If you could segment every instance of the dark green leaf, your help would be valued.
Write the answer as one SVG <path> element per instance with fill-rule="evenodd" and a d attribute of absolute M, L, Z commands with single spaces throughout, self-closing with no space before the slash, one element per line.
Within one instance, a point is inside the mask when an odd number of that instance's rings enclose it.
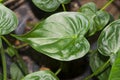
<path fill-rule="evenodd" d="M 55 76 L 55 74 L 49 70 L 43 70 L 45 71 L 40 71 L 32 73 L 23 78 L 22 80 L 60 80 L 56 77 L 58 76 Z"/>
<path fill-rule="evenodd" d="M 117 54 L 117 57 L 114 62 L 112 66 L 111 72 L 110 73 L 109 80 L 120 80 L 120 50 Z"/>
<path fill-rule="evenodd" d="M 89 24 L 88 20 L 83 14 L 76 12 L 62 12 L 53 15 L 49 17 L 42 23 L 36 26 L 36 28 L 31 31 L 32 32 L 26 34 L 22 36 L 14 36 L 17 38 L 28 43 L 29 44 L 35 49 L 39 52 L 43 52 L 42 53 L 51 57 L 55 59 L 64 61 L 68 61 L 80 58 L 84 56 L 89 50 L 90 47 L 88 42 L 84 36 L 88 30 L 89 28 Z"/>
<path fill-rule="evenodd" d="M 17 22 L 18 23 L 17 19 L 14 13 L 9 9 L 0 3 L 0 35 L 8 34 L 9 33 L 13 31 L 13 29 L 14 31 L 17 26 Z"/>
<path fill-rule="evenodd" d="M 24 76 L 24 75 L 20 68 L 20 65 L 16 63 L 12 63 L 10 68 L 10 72 L 12 80 L 21 80 Z"/>
<path fill-rule="evenodd" d="M 88 3 L 82 6 L 79 11 L 83 13 L 84 13 L 84 16 L 85 14 L 88 18 L 90 22 L 90 27 L 88 32 L 88 36 L 93 36 L 91 35 L 96 34 L 94 33 L 104 28 L 109 21 L 110 17 L 108 13 L 104 11 L 98 11 L 95 4 L 93 2 L 89 2 L 91 3 Z"/>
<path fill-rule="evenodd" d="M 90 66 L 93 72 L 94 72 L 99 68 L 104 65 L 108 58 L 104 56 L 103 57 L 100 53 L 99 55 L 97 51 L 96 53 L 92 53 L 90 56 L 90 61 L 89 59 L 90 63 Z M 100 80 L 108 80 L 109 75 L 110 71 L 110 67 L 108 68 L 107 68 L 102 72 L 100 74 L 96 75 L 99 79 Z"/>

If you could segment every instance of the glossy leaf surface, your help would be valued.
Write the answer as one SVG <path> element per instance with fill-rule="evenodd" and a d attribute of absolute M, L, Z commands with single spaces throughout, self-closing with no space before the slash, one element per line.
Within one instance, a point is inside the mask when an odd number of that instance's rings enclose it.
<path fill-rule="evenodd" d="M 100 52 L 102 54 L 106 56 L 112 56 L 112 55 L 117 53 L 120 49 L 120 20 L 117 20 L 115 21 L 110 24 L 102 31 L 98 40 L 98 49 Z"/>
<path fill-rule="evenodd" d="M 61 4 L 66 4 L 70 2 L 72 0 L 32 0 L 35 5 L 42 10 L 46 11 L 47 12 L 51 12 L 56 10 L 60 5 Z"/>
<path fill-rule="evenodd" d="M 0 35 L 4 35 L 9 33 L 13 31 L 13 29 L 14 31 L 17 26 L 17 22 L 18 23 L 17 19 L 14 13 L 9 9 L 0 3 Z"/>
<path fill-rule="evenodd" d="M 120 80 L 120 50 L 117 54 L 117 56 L 112 66 L 111 72 L 110 73 L 109 80 Z"/>
<path fill-rule="evenodd" d="M 97 52 L 95 53 L 91 53 L 90 58 L 89 62 L 90 60 L 90 66 L 93 72 L 94 72 L 99 68 L 104 65 L 108 58 L 106 58 L 106 57 L 102 55 Z M 109 75 L 110 71 L 110 67 L 108 68 L 107 68 L 102 72 L 100 74 L 96 75 L 99 79 L 100 80 L 108 80 Z"/>
<path fill-rule="evenodd" d="M 14 36 L 17 38 L 28 43 L 29 44 L 36 50 L 39 52 L 41 52 L 46 55 L 55 59 L 64 61 L 68 61 L 80 58 L 84 56 L 89 50 L 90 47 L 88 42 L 84 36 L 88 30 L 89 28 L 89 23 L 87 18 L 82 14 L 75 12 L 62 12 L 53 15 L 49 17 L 42 23 L 36 26 L 36 28 L 31 31 L 32 32 L 26 34 L 22 36 Z"/>
<path fill-rule="evenodd" d="M 56 75 L 52 72 L 48 70 L 44 70 L 44 71 L 35 72 L 28 75 L 24 78 L 21 80 L 60 80 L 56 77 L 58 76 L 54 76 Z"/>
<path fill-rule="evenodd" d="M 90 36 L 94 34 L 96 34 L 94 33 L 104 28 L 109 21 L 110 17 L 108 13 L 104 11 L 98 11 L 95 4 L 93 2 L 89 2 L 91 3 L 88 3 L 82 6 L 79 11 L 85 14 L 88 18 L 90 22 L 90 26 L 88 34 Z"/>

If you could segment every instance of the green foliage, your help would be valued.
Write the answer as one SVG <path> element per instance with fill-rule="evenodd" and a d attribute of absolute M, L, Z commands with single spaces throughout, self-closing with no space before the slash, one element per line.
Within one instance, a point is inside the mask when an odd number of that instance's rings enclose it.
<path fill-rule="evenodd" d="M 2 4 L 0 2 L 0 35 L 4 35 L 9 33 L 13 31 L 13 29 L 14 31 L 17 26 L 18 22 L 17 18 L 13 12 Z"/>
<path fill-rule="evenodd" d="M 102 55 L 113 57 L 111 59 L 115 58 L 113 59 L 115 59 L 116 52 L 117 53 L 120 49 L 120 20 L 117 20 L 115 21 L 110 24 L 102 31 L 98 40 L 98 49 Z M 115 60 L 111 60 L 112 62 Z"/>
<path fill-rule="evenodd" d="M 66 4 L 72 0 L 32 0 L 35 5 L 42 10 L 46 11 L 47 12 L 51 12 L 56 10 L 60 5 L 61 4 Z"/>
<path fill-rule="evenodd" d="M 88 3 L 82 6 L 81 7 L 79 10 L 79 12 L 81 12 L 85 14 L 88 18 L 90 22 L 90 27 L 88 33 L 87 37 L 88 36 L 93 36 L 91 35 L 96 34 L 94 33 L 104 28 L 108 23 L 110 19 L 110 17 L 108 13 L 104 11 L 98 11 L 95 4 L 93 2 L 89 2 L 91 3 Z"/>
<path fill-rule="evenodd" d="M 32 73 L 23 78 L 22 80 L 59 80 L 55 75 L 54 73 L 49 70 L 42 70 L 44 71 L 40 71 Z"/>
<path fill-rule="evenodd" d="M 108 58 L 100 54 L 98 53 L 100 52 L 94 52 L 96 53 L 91 53 L 89 61 L 90 61 L 90 66 L 93 72 L 94 72 L 103 65 L 105 64 L 105 63 L 108 59 Z M 109 75 L 110 71 L 110 67 L 106 67 L 106 68 L 103 72 L 99 72 L 101 73 L 96 75 L 99 79 L 100 80 L 108 80 Z"/>
<path fill-rule="evenodd" d="M 80 58 L 84 56 L 89 50 L 90 46 L 89 47 L 89 43 L 84 36 L 88 30 L 89 28 L 89 24 L 88 20 L 83 14 L 76 12 L 62 12 L 53 15 L 49 17 L 43 22 L 39 24 L 30 32 L 24 35 L 20 36 L 16 36 L 14 35 L 16 38 L 28 43 L 29 44 L 36 50 L 39 52 L 43 52 L 42 53 L 51 57 L 55 59 L 64 61 L 68 61 Z"/>

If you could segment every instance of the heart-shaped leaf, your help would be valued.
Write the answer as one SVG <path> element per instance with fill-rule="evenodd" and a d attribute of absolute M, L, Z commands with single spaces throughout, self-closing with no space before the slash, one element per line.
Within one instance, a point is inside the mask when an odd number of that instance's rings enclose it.
<path fill-rule="evenodd" d="M 7 8 L 3 5 L 0 3 L 0 35 L 4 35 L 9 33 L 13 31 L 13 29 L 14 31 L 17 26 L 18 21 L 15 15 L 11 10 Z"/>
<path fill-rule="evenodd" d="M 101 33 L 98 40 L 98 49 L 100 53 L 106 56 L 110 56 L 111 62 L 112 63 L 113 63 L 116 57 L 116 53 L 120 50 L 120 20 L 117 20 L 113 22 L 106 27 Z"/>
<path fill-rule="evenodd" d="M 28 43 L 29 44 L 36 50 L 39 52 L 43 52 L 42 53 L 51 57 L 55 59 L 64 61 L 68 61 L 80 58 L 84 56 L 89 50 L 90 46 L 89 47 L 89 43 L 84 36 L 88 30 L 89 28 L 89 24 L 88 20 L 83 14 L 76 12 L 62 12 L 53 15 L 49 17 L 43 22 L 36 26 L 37 27 L 30 32 L 22 36 L 17 36 L 13 35 L 17 38 Z"/>
<path fill-rule="evenodd" d="M 47 12 L 51 12 L 56 10 L 60 5 L 61 4 L 66 4 L 72 0 L 32 0 L 35 5 L 42 10 L 46 11 Z"/>
<path fill-rule="evenodd" d="M 58 76 L 55 76 L 55 74 L 49 70 L 42 70 L 44 71 L 40 71 L 29 74 L 27 76 L 22 79 L 23 80 L 60 80 L 56 77 Z"/>
<path fill-rule="evenodd" d="M 88 36 L 92 36 L 94 34 L 96 34 L 94 33 L 104 28 L 109 21 L 110 17 L 108 13 L 104 11 L 98 11 L 95 4 L 93 2 L 89 2 L 91 3 L 88 3 L 82 6 L 79 11 L 85 14 L 88 18 L 90 22 L 90 28 L 88 32 Z"/>

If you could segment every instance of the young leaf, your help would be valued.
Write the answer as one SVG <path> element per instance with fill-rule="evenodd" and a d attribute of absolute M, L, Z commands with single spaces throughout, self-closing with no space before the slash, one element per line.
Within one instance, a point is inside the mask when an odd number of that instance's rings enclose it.
<path fill-rule="evenodd" d="M 109 21 L 110 17 L 108 13 L 104 11 L 98 11 L 95 4 L 93 2 L 89 2 L 91 3 L 88 3 L 82 6 L 79 10 L 80 12 L 84 13 L 84 16 L 85 14 L 88 18 L 90 22 L 90 27 L 88 32 L 88 36 L 93 36 L 91 35 L 96 34 L 94 33 L 104 28 Z"/>
<path fill-rule="evenodd" d="M 97 51 L 96 53 L 92 53 L 90 56 L 90 61 L 89 59 L 90 63 L 90 66 L 93 72 L 93 73 L 99 68 L 103 65 L 104 65 L 108 58 L 107 58 L 104 56 L 100 54 L 99 55 Z M 100 80 L 108 80 L 109 75 L 110 71 L 110 66 L 109 68 L 107 67 L 104 71 L 100 72 L 101 73 L 96 75 L 99 79 Z M 94 63 L 94 64 L 93 65 L 93 63 Z"/>
<path fill-rule="evenodd" d="M 6 51 L 7 52 L 9 56 L 13 57 L 14 56 L 16 52 L 15 52 L 14 48 L 10 47 L 8 47 Z"/>
<path fill-rule="evenodd" d="M 120 51 L 118 51 L 117 56 L 117 57 L 114 62 L 112 66 L 111 72 L 110 73 L 109 80 L 120 80 L 120 73 L 119 75 L 120 71 Z"/>
<path fill-rule="evenodd" d="M 0 35 L 4 35 L 9 33 L 13 31 L 13 29 L 14 31 L 17 26 L 18 21 L 14 13 L 9 9 L 0 3 Z"/>
<path fill-rule="evenodd" d="M 59 80 L 57 76 L 55 76 L 55 74 L 49 70 L 42 70 L 44 71 L 40 71 L 29 74 L 25 77 L 21 80 Z"/>
<path fill-rule="evenodd" d="M 21 40 L 26 42 L 32 46 L 33 48 L 39 52 L 41 52 L 46 55 L 47 55 L 52 58 L 63 61 L 68 61 L 80 58 L 84 56 L 89 50 L 90 46 L 89 47 L 89 43 L 84 36 L 88 30 L 89 28 L 89 24 L 88 20 L 83 14 L 76 12 L 62 12 L 53 15 L 47 18 L 44 22 L 37 25 L 35 29 L 34 29 L 30 32 L 22 36 L 13 36 Z"/>
<path fill-rule="evenodd" d="M 117 53 L 120 49 L 120 19 L 118 20 L 117 20 L 108 25 L 101 33 L 98 40 L 98 49 L 100 52 L 102 54 L 106 56 L 110 56 Z"/>

